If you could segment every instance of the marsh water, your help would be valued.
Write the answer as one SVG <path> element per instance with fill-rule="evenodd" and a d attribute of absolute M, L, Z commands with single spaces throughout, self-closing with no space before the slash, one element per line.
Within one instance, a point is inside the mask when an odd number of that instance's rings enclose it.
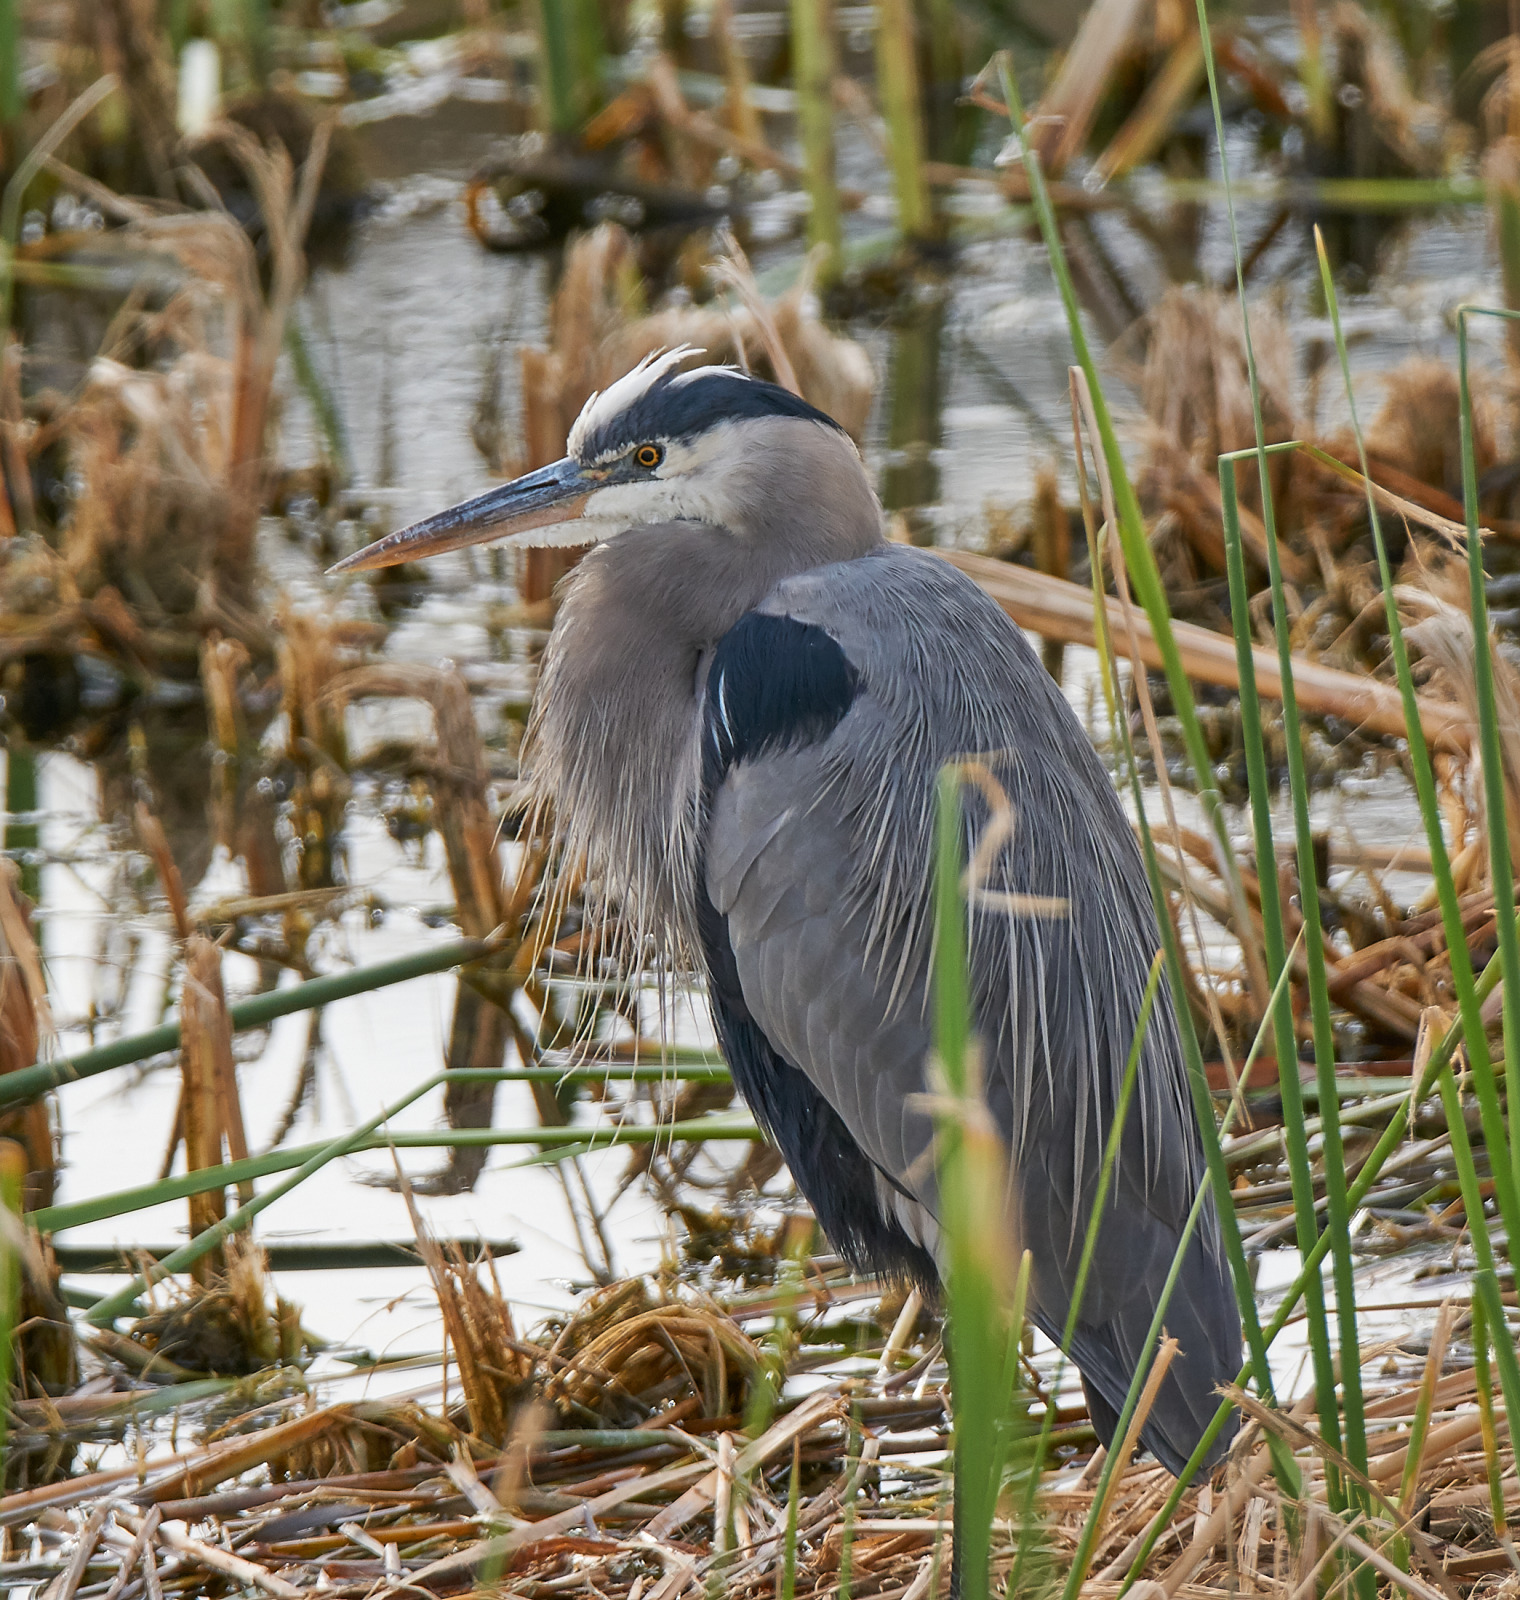
<path fill-rule="evenodd" d="M 471 432 L 483 405 L 499 405 L 509 438 L 517 403 L 516 348 L 541 341 L 558 263 L 551 254 L 488 254 L 464 225 L 462 184 L 496 139 L 489 107 L 459 99 L 359 130 L 382 200 L 358 229 L 347 265 L 317 270 L 301 308 L 302 329 L 341 416 L 353 474 L 339 516 L 269 519 L 260 535 L 269 599 L 378 619 L 373 590 L 332 585 L 322 570 L 343 549 L 486 487 L 494 480 Z M 888 505 L 922 541 L 980 545 L 994 512 L 1017 513 L 1046 462 L 1070 485 L 1067 331 L 1042 248 L 1021 219 L 982 189 L 961 197 L 969 237 L 946 274 L 888 315 L 860 318 L 847 329 L 868 348 L 879 382 L 864 452 Z M 104 986 L 123 997 L 115 1026 L 133 1032 L 162 1018 L 171 943 L 162 908 L 125 894 L 129 834 L 123 817 L 104 814 L 96 770 L 65 749 L 39 757 L 40 926 L 64 1051 L 83 1046 Z M 650 1270 L 678 1248 L 671 1223 L 640 1183 L 626 1188 L 607 1213 L 607 1260 L 580 1192 L 524 1150 L 495 1149 L 473 1191 L 419 1202 L 436 1234 L 515 1243 L 497 1267 L 505 1293 L 529 1324 L 602 1274 Z M 459 666 L 475 692 L 479 725 L 503 780 L 542 636 L 517 606 L 509 565 L 480 550 L 438 562 L 427 583 L 389 611 L 388 658 Z M 1453 355 L 1453 307 L 1496 295 L 1497 272 L 1485 214 L 1474 208 L 1412 218 L 1385 242 L 1381 270 L 1344 308 L 1364 408 L 1376 405 L 1377 375 L 1411 353 Z M 442 1066 L 456 981 L 444 974 L 327 1007 L 312 1092 L 287 1137 L 300 1143 L 351 1127 Z M 440 1318 L 421 1268 L 292 1274 L 281 1286 L 334 1348 L 310 1376 L 340 1392 L 439 1385 Z M 454 936 L 437 914 L 452 898 L 438 836 L 399 842 L 387 825 L 386 780 L 358 784 L 345 837 L 345 878 L 364 898 L 319 937 L 321 964 L 368 963 Z M 157 1171 L 174 1116 L 179 1074 L 168 1059 L 72 1086 L 61 1093 L 63 1202 L 142 1183 Z M 375 1153 L 333 1164 L 260 1219 L 264 1241 L 406 1239 L 412 1232 L 404 1198 L 373 1181 L 395 1173 L 393 1157 Z M 240 1068 L 251 1148 L 262 1149 L 281 1119 L 309 1048 L 307 1017 L 283 1019 Z M 1318 797 L 1325 818 L 1384 844 L 1418 836 L 1418 815 L 1397 773 L 1357 777 Z M 1293 315 L 1305 392 L 1327 335 L 1314 302 L 1304 231 L 1291 224 L 1258 266 Z M 72 1230 L 65 1244 L 170 1245 L 184 1237 L 182 1204 Z M 1117 215 L 1096 217 L 1093 232 L 1145 299 L 1163 282 L 1158 257 Z M 353 717 L 354 764 L 369 743 L 426 732 L 426 714 L 401 702 Z M 305 396 L 285 382 L 283 463 L 312 459 L 317 431 Z M 1089 652 L 1067 649 L 1064 685 L 1078 713 L 1104 743 Z M 883 174 L 865 144 L 845 148 L 846 169 L 882 200 L 851 222 L 858 244 L 881 227 Z M 1231 256 L 1223 211 L 1208 212 L 1197 262 L 1204 280 L 1225 283 Z M 800 270 L 801 246 L 792 238 L 754 247 L 755 273 L 770 291 Z M 600 1207 L 618 1193 L 628 1154 L 608 1149 L 580 1163 Z M 239 868 L 209 848 L 195 902 L 243 892 Z M 527 1087 L 503 1084 L 495 1102 L 498 1125 L 531 1127 L 537 1116 Z M 430 1370 L 351 1373 L 345 1356 L 425 1357 Z M 667 1026 L 678 1038 L 707 1039 L 699 996 L 685 998 Z M 442 1123 L 441 1092 L 412 1105 L 396 1126 L 420 1131 Z M 226 964 L 229 990 L 251 990 L 257 964 L 237 955 Z M 440 1164 L 443 1153 L 409 1150 L 398 1158 L 414 1174 Z M 1264 1257 L 1261 1286 L 1289 1274 L 1289 1251 Z M 710 1174 L 739 1158 L 743 1146 L 709 1147 Z M 1321 417 L 1343 410 L 1334 384 L 1319 386 Z M 1125 371 L 1113 371 L 1113 393 L 1134 411 Z M 1278 1358 L 1290 1380 L 1300 1355 L 1285 1339 Z M 1264 225 L 1261 208 L 1242 208 L 1244 235 Z M 91 1274 L 101 1293 L 119 1279 Z"/>

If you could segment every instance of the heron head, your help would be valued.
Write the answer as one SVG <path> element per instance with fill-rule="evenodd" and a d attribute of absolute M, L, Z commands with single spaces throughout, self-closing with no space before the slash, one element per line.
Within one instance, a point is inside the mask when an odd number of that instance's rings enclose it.
<path fill-rule="evenodd" d="M 687 520 L 738 533 L 753 523 L 756 504 L 782 495 L 793 504 L 809 502 L 816 517 L 831 520 L 810 490 L 828 486 L 833 499 L 849 503 L 849 523 L 870 522 L 872 538 L 879 516 L 856 449 L 836 421 L 787 390 L 727 367 L 705 365 L 682 372 L 681 363 L 696 352 L 687 346 L 651 357 L 588 401 L 570 432 L 566 457 L 372 543 L 334 566 L 333 573 L 384 567 L 483 542 L 521 547 L 580 546 L 602 542 L 632 526 Z"/>

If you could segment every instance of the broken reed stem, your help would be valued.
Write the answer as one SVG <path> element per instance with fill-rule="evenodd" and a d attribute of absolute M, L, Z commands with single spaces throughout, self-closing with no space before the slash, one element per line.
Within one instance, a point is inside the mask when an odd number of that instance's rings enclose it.
<path fill-rule="evenodd" d="M 20 1311 L 24 1233 L 21 1217 L 22 1197 L 27 1171 L 26 1151 L 12 1139 L 0 1140 L 0 1492 L 4 1486 L 7 1427 L 9 1417 L 14 1341 Z"/>
<path fill-rule="evenodd" d="M 1512 311 L 1520 311 L 1520 142 L 1512 134 L 1497 141 L 1485 155 L 1482 168 L 1500 263 L 1502 289 L 1506 306 Z M 1520 359 L 1520 324 L 1512 323 L 1506 331 L 1508 347 L 1513 358 Z M 1520 83 L 1514 82 L 1512 76 L 1509 91 L 1513 103 L 1520 95 Z"/>
<path fill-rule="evenodd" d="M 931 200 L 924 169 L 924 141 L 912 0 L 878 0 L 876 31 L 878 91 L 888 136 L 888 148 L 897 207 L 899 233 L 908 241 L 925 241 L 932 232 Z"/>
<path fill-rule="evenodd" d="M 7 184 L 0 202 L 0 336 L 8 337 L 12 320 L 15 275 L 13 266 L 19 234 L 23 202 L 27 189 L 69 134 L 116 89 L 117 78 L 108 73 L 81 93 L 52 125 L 22 161 Z"/>
<path fill-rule="evenodd" d="M 805 183 L 810 202 L 807 235 L 810 248 L 822 246 L 825 254 L 817 276 L 821 285 L 836 281 L 842 269 L 842 226 L 835 157 L 833 82 L 836 70 L 832 0 L 791 0 L 794 89 L 797 97 L 797 112 L 804 154 Z"/>
<path fill-rule="evenodd" d="M 711 16 L 711 29 L 718 46 L 726 87 L 725 113 L 731 131 L 749 145 L 760 147 L 765 143 L 763 130 L 750 93 L 750 73 L 742 45 L 735 31 L 732 0 L 714 0 Z"/>
<path fill-rule="evenodd" d="M 220 1168 L 223 1164 L 223 1124 L 218 1055 L 225 1047 L 230 1071 L 231 1034 L 226 1024 L 218 953 L 203 937 L 192 941 L 186 957 L 181 1009 L 184 1038 L 182 1053 L 181 1125 L 188 1171 Z M 219 1186 L 189 1195 L 189 1231 L 193 1238 L 226 1216 L 226 1191 Z M 207 1252 L 193 1264 L 192 1275 L 203 1287 L 226 1272 L 225 1257 L 219 1246 Z"/>

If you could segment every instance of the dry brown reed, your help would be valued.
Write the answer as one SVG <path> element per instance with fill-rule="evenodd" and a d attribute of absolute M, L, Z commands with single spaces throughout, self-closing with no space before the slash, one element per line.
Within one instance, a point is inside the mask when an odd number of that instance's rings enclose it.
<path fill-rule="evenodd" d="M 121 1468 L 0 1498 L 0 1524 L 50 1529 L 42 1575 L 64 1570 L 88 1538 L 101 1539 L 103 1572 L 133 1553 L 143 1507 L 157 1507 L 163 1528 L 197 1524 L 194 1535 L 146 1543 L 164 1575 L 227 1572 L 269 1593 L 365 1593 L 379 1581 L 434 1592 L 473 1582 L 483 1594 L 592 1584 L 616 1599 L 719 1582 L 730 1595 L 770 1596 L 781 1575 L 792 1459 L 802 1463 L 797 1511 L 797 1594 L 821 1598 L 837 1590 L 847 1560 L 853 1593 L 889 1597 L 946 1593 L 948 1520 L 942 1479 L 923 1468 L 881 1475 L 893 1458 L 944 1449 L 946 1415 L 940 1366 L 928 1393 L 912 1398 L 885 1363 L 874 1378 L 827 1382 L 747 1438 L 737 1416 L 759 1354 L 744 1329 L 770 1319 L 771 1301 L 739 1295 L 729 1308 L 689 1298 L 660 1303 L 641 1282 L 600 1292 L 554 1337 L 520 1338 L 489 1277 L 425 1244 L 466 1395 L 458 1423 L 403 1401 L 304 1409 L 259 1430 L 215 1437 L 149 1469 Z M 1309 1399 L 1278 1409 L 1241 1395 L 1251 1422 L 1212 1483 L 1189 1489 L 1143 1567 L 1144 1594 L 1195 1597 L 1247 1592 L 1294 1600 L 1317 1575 L 1371 1566 L 1380 1592 L 1427 1600 L 1489 1593 L 1511 1569 L 1506 1526 L 1520 1511 L 1520 1489 L 1501 1429 L 1485 1437 L 1477 1371 L 1454 1343 L 1466 1322 L 1447 1298 L 1448 1341 L 1412 1358 L 1386 1344 L 1364 1354 L 1373 1456 L 1363 1486 L 1374 1508 L 1371 1521 L 1340 1511 L 1328 1478 L 1343 1463 L 1320 1437 Z M 1171 1485 L 1165 1470 L 1140 1458 L 1113 1479 L 1083 1593 L 1115 1596 Z M 1063 1406 L 1059 1435 L 1076 1445 L 1053 1469 L 1041 1499 L 1041 1542 L 1059 1575 L 1095 1502 L 1097 1460 L 1077 1415 Z M 1303 1483 L 1297 1501 L 1285 1501 L 1269 1475 L 1268 1435 L 1279 1437 L 1296 1459 Z M 815 1310 L 846 1287 L 822 1261 L 809 1273 Z M 534 1406 L 537 1393 L 571 1416 L 557 1429 Z M 1409 1439 L 1417 1420 L 1424 1441 L 1417 1470 L 1406 1472 Z M 996 1542 L 998 1566 L 1010 1565 L 1009 1529 Z M 1395 1496 L 1418 1510 L 1412 1522 L 1391 1506 Z M 1401 1525 L 1408 1559 L 1388 1539 Z"/>
<path fill-rule="evenodd" d="M 1386 153 L 1382 159 L 1412 173 L 1442 174 L 1467 150 L 1469 142 L 1461 126 L 1441 104 L 1417 95 L 1386 20 L 1352 0 L 1339 0 L 1330 13 L 1325 36 L 1334 57 L 1340 106 L 1354 109 L 1354 117 L 1365 119 Z"/>
<path fill-rule="evenodd" d="M 537 883 L 539 856 L 525 849 L 515 886 L 504 881 L 499 825 L 491 800 L 486 759 L 469 692 L 457 672 L 419 666 L 375 665 L 357 668 L 331 680 L 326 692 L 326 715 L 341 722 L 343 705 L 368 696 L 401 697 L 423 701 L 432 710 L 435 739 L 431 750 L 416 752 L 413 771 L 427 782 L 431 797 L 430 820 L 442 839 L 460 925 L 468 936 L 484 938 L 504 928 L 514 935 L 470 981 L 459 980 L 446 1060 L 450 1068 L 500 1068 L 513 1041 L 526 1064 L 535 1059 L 528 1033 L 516 1024 L 510 1007 L 525 978 L 521 941 Z M 446 1089 L 445 1110 L 451 1127 L 490 1127 L 495 1098 L 495 1084 L 453 1082 Z M 471 1188 L 486 1164 L 485 1149 L 456 1148 L 439 1174 L 416 1181 L 420 1193 L 454 1193 Z M 533 1085 L 541 1119 L 551 1126 L 565 1121 L 550 1084 Z M 548 1011 L 543 989 L 530 981 L 526 987 L 538 1008 Z"/>
<path fill-rule="evenodd" d="M 869 359 L 859 345 L 828 330 L 816 315 L 807 278 L 770 305 L 754 290 L 738 308 L 686 307 L 641 316 L 632 237 L 617 224 L 605 223 L 572 245 L 550 315 L 548 349 L 523 348 L 524 469 L 559 458 L 570 427 L 586 400 L 654 352 L 690 344 L 710 361 L 730 361 L 781 382 L 771 352 L 778 341 L 803 396 L 827 411 L 859 440 L 876 386 Z M 767 310 L 774 329 L 762 324 Z"/>
<path fill-rule="evenodd" d="M 325 156 L 326 138 L 320 131 L 298 180 L 282 147 L 263 148 L 241 129 L 226 128 L 217 135 L 233 151 L 261 204 L 273 266 L 266 296 L 248 236 L 224 213 L 149 214 L 141 212 L 110 238 L 124 262 L 172 287 L 162 304 L 141 292 L 130 295 L 117 313 L 77 395 L 66 398 L 46 391 L 31 402 L 37 412 L 24 432 L 14 418 L 6 438 L 24 441 L 23 457 L 61 442 L 77 489 L 49 547 L 12 539 L 0 564 L 0 609 L 23 649 L 43 632 L 53 645 L 102 652 L 181 676 L 191 673 L 202 633 L 212 628 L 267 657 L 270 638 L 251 603 L 253 540 L 266 489 L 265 439 L 277 357 L 304 265 L 301 250 Z M 28 474 L 6 471 L 14 496 Z"/>
<path fill-rule="evenodd" d="M 40 1040 L 52 1031 L 51 1010 L 40 956 L 30 926 L 31 905 L 20 889 L 20 873 L 13 861 L 0 862 L 0 1072 L 16 1071 L 38 1060 Z M 26 1152 L 27 1164 L 24 1197 L 28 1208 L 52 1203 L 56 1180 L 57 1150 L 52 1108 L 43 1100 L 0 1115 L 0 1136 L 18 1142 Z"/>

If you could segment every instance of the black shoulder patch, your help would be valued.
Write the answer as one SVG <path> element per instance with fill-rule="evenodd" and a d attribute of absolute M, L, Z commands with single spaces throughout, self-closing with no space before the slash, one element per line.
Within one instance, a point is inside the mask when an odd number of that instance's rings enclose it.
<path fill-rule="evenodd" d="M 749 612 L 718 642 L 708 674 L 703 723 L 703 791 L 710 796 L 732 766 L 767 751 L 812 743 L 825 738 L 848 712 L 857 690 L 858 674 L 836 641 L 823 628 L 788 617 Z"/>

